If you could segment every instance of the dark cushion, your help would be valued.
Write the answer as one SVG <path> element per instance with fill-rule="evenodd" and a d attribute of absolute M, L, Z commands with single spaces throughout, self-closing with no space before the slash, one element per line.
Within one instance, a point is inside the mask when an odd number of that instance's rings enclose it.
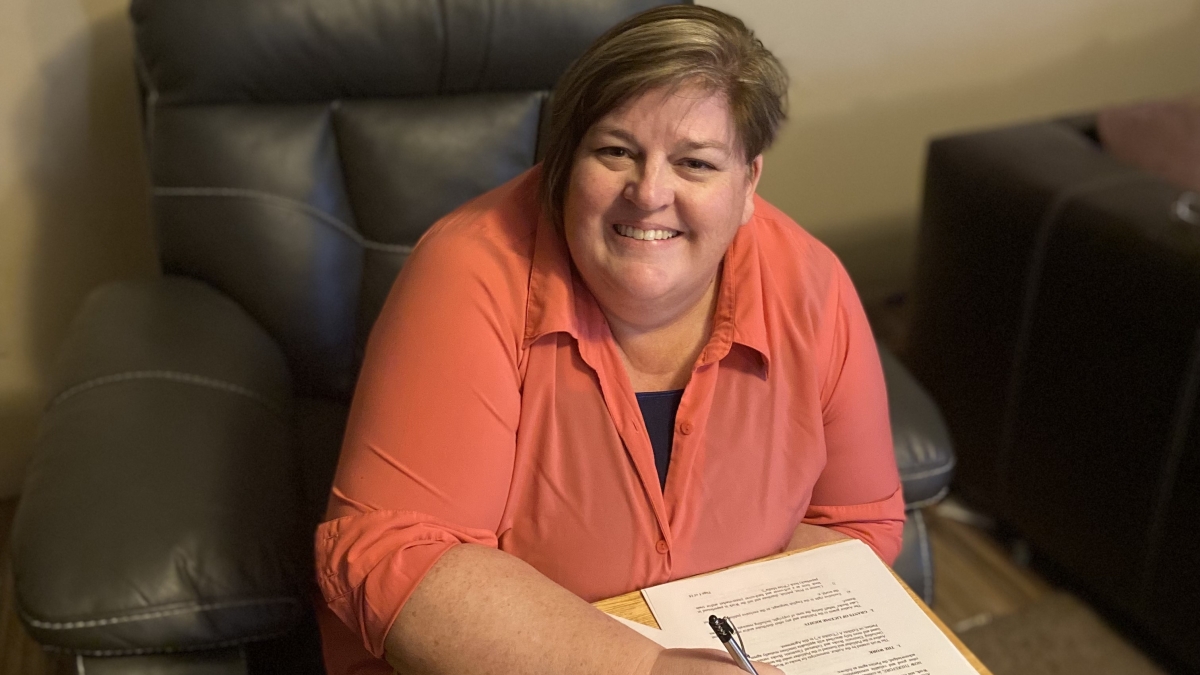
<path fill-rule="evenodd" d="M 1004 492 L 1008 516 L 1032 545 L 1069 569 L 1090 589 L 1130 610 L 1141 611 L 1150 566 L 1177 556 L 1190 547 L 1193 565 L 1197 548 L 1164 520 L 1173 491 L 1192 492 L 1194 483 L 1178 473 L 1181 458 L 1200 449 L 1184 444 L 1188 427 L 1200 418 L 1195 392 L 1200 379 L 1200 231 L 1171 217 L 1171 206 L 1180 189 L 1147 173 L 1140 178 L 1081 193 L 1043 230 L 1026 305 L 1009 394 L 1010 413 L 996 481 Z"/>
<path fill-rule="evenodd" d="M 161 109 L 156 116 L 152 172 L 161 257 L 165 271 L 205 279 L 243 305 L 278 341 L 288 357 L 300 394 L 348 398 L 365 338 L 401 265 L 424 230 L 447 211 L 532 167 L 543 93 L 521 94 L 495 94 L 414 101 L 349 102 L 338 105 L 256 106 L 195 106 Z"/>
<path fill-rule="evenodd" d="M 14 524 L 12 541 L 17 599 L 24 624 L 38 642 L 97 656 L 199 648 L 260 639 L 290 630 L 301 616 L 311 573 L 309 538 L 303 528 L 299 478 L 293 451 L 290 384 L 284 358 L 267 334 L 237 305 L 199 282 L 168 277 L 157 281 L 113 284 L 92 293 L 71 327 Z"/>
<path fill-rule="evenodd" d="M 1106 155 L 1096 143 L 1069 125 L 1038 123 L 934 140 L 930 145 L 925 176 L 925 189 L 906 349 L 906 364 L 939 405 L 956 445 L 955 490 L 975 506 L 1003 518 L 1006 506 L 995 488 L 1001 445 L 1010 439 L 1007 423 L 1011 377 L 1031 268 L 1036 265 L 1035 252 L 1047 214 L 1080 189 L 1100 190 L 1139 178 L 1140 172 Z"/>

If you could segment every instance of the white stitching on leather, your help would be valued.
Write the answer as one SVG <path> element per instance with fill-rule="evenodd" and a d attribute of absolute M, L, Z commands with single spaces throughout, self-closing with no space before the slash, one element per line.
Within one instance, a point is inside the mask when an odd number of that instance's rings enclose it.
<path fill-rule="evenodd" d="M 217 389 L 247 397 L 259 403 L 273 413 L 281 417 L 286 417 L 282 409 L 264 396 L 245 387 L 213 378 L 182 372 L 166 370 L 147 370 L 143 371 L 132 371 L 94 378 L 69 388 L 53 398 L 47 406 L 47 411 L 70 397 L 96 387 L 133 380 L 148 379 L 165 380 Z"/>
<path fill-rule="evenodd" d="M 906 504 L 906 511 L 912 511 L 936 504 L 946 497 L 950 489 L 949 486 L 945 486 L 934 495 L 925 499 Z"/>
<path fill-rule="evenodd" d="M 72 649 L 68 650 L 58 647 L 42 645 L 44 650 L 56 653 L 68 652 L 83 657 L 105 657 L 159 655 L 190 653 L 239 646 L 257 642 L 266 641 L 284 636 L 294 630 L 290 628 L 261 634 L 180 648 L 167 647 L 152 648 L 111 649 L 105 650 Z"/>
<path fill-rule="evenodd" d="M 77 675 L 86 675 L 83 657 L 82 655 L 76 655 L 76 669 Z"/>
<path fill-rule="evenodd" d="M 413 246 L 400 244 L 387 244 L 366 239 L 362 234 L 339 218 L 297 200 L 256 190 L 237 188 L 169 187 L 154 187 L 153 192 L 154 196 L 175 197 L 216 197 L 239 198 L 263 201 L 287 208 L 295 209 L 307 214 L 331 226 L 364 248 L 383 252 L 408 254 L 413 250 Z"/>
<path fill-rule="evenodd" d="M 951 459 L 946 465 L 939 467 L 911 473 L 900 472 L 902 480 L 924 478 L 943 474 L 953 470 L 956 462 Z"/>
<path fill-rule="evenodd" d="M 30 626 L 47 630 L 66 630 L 97 627 L 155 619 L 187 613 L 196 613 L 248 606 L 275 604 L 287 604 L 300 605 L 296 598 L 272 598 L 270 599 L 235 600 L 207 603 L 199 603 L 173 608 L 109 618 L 64 622 L 48 622 L 34 619 L 20 611 L 22 618 Z"/>

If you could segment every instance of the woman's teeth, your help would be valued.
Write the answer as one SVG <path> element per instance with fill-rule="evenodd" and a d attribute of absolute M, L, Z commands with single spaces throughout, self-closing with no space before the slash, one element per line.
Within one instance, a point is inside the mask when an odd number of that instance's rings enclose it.
<path fill-rule="evenodd" d="M 622 236 L 642 240 L 660 240 L 673 238 L 679 235 L 679 232 L 671 230 L 647 230 L 626 226 L 619 224 L 615 224 L 614 227 L 617 233 Z"/>

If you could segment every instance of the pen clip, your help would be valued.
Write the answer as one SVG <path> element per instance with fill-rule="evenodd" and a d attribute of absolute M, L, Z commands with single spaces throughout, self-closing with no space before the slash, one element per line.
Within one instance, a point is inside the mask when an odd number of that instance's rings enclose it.
<path fill-rule="evenodd" d="M 740 635 L 740 632 L 732 620 L 726 617 L 723 620 L 732 631 L 733 635 L 736 639 L 737 643 L 744 653 L 745 650 L 745 644 Z"/>

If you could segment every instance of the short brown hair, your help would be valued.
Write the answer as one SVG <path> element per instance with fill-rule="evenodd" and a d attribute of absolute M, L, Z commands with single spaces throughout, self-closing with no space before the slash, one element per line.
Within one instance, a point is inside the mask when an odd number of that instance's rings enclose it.
<path fill-rule="evenodd" d="M 689 5 L 667 5 L 648 10 L 623 21 L 598 38 L 568 69 L 559 82 L 551 108 L 541 184 L 541 201 L 552 221 L 561 227 L 563 208 L 575 154 L 586 133 L 595 122 L 630 99 L 653 89 L 694 83 L 725 95 L 746 161 L 750 161 L 770 145 L 786 116 L 787 72 L 741 20 L 712 8 Z"/>

